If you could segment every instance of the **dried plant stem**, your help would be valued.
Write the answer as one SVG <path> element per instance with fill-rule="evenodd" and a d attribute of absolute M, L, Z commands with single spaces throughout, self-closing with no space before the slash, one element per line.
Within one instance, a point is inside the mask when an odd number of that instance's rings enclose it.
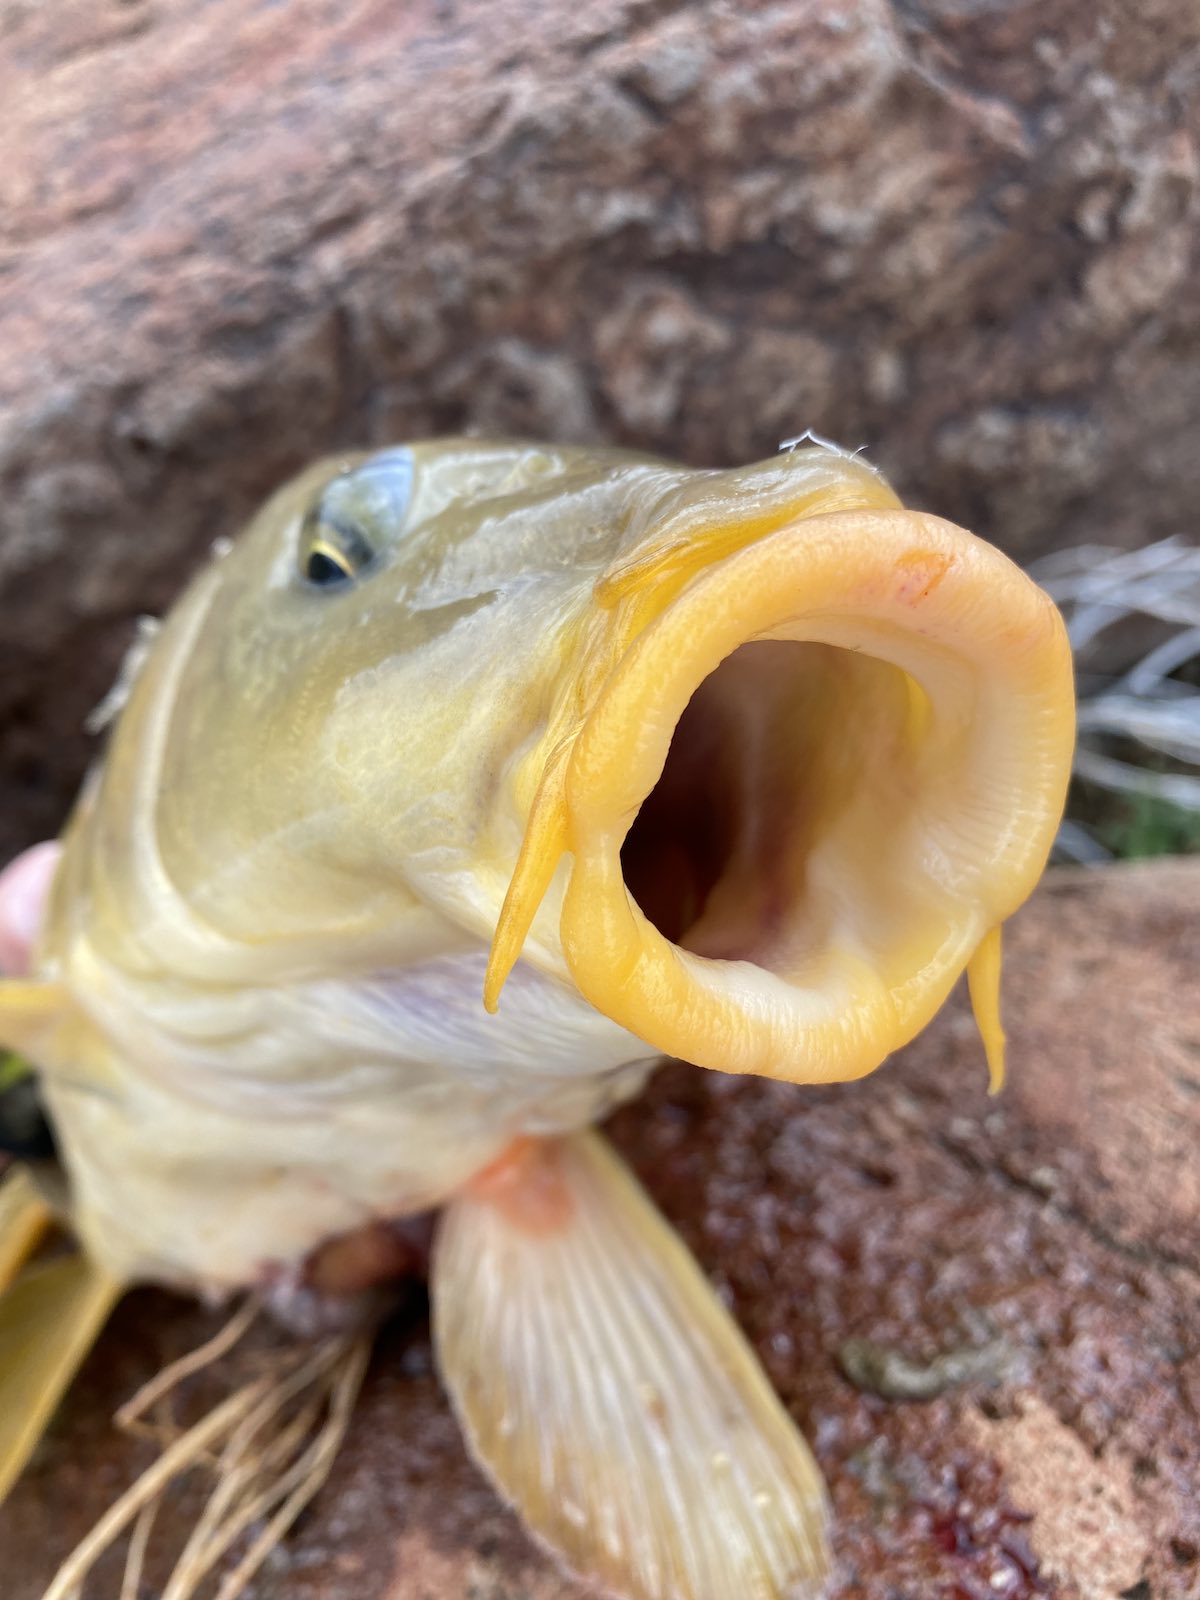
<path fill-rule="evenodd" d="M 116 1502 L 60 1567 L 42 1600 L 68 1600 L 76 1586 L 81 1585 L 96 1561 L 146 1505 L 158 1498 L 172 1478 L 193 1464 L 213 1442 L 218 1439 L 258 1401 L 267 1381 L 259 1379 L 245 1385 L 168 1447 Z"/>
<path fill-rule="evenodd" d="M 325 1481 L 347 1429 L 368 1362 L 373 1333 L 328 1338 L 315 1349 L 274 1352 L 274 1372 L 246 1384 L 190 1429 L 169 1441 L 158 1458 L 107 1513 L 60 1568 L 43 1600 L 80 1600 L 82 1587 L 96 1562 L 132 1523 L 119 1600 L 137 1600 L 155 1513 L 165 1491 L 177 1477 L 204 1463 L 216 1474 L 212 1490 L 175 1563 L 159 1600 L 192 1600 L 218 1564 L 253 1524 L 268 1518 L 237 1565 L 221 1582 L 217 1600 L 236 1600 L 272 1550 Z M 186 1379 L 223 1355 L 248 1328 L 259 1307 L 249 1301 L 212 1340 L 173 1364 L 141 1388 L 119 1413 L 123 1427 L 135 1427 L 140 1417 Z"/>
<path fill-rule="evenodd" d="M 156 1499 L 146 1504 L 139 1513 L 135 1522 L 128 1549 L 119 1600 L 139 1600 L 139 1596 L 146 1549 L 160 1502 Z"/>
<path fill-rule="evenodd" d="M 271 1551 L 284 1536 L 296 1518 L 325 1482 L 345 1435 L 368 1362 L 372 1340 L 363 1336 L 350 1347 L 348 1360 L 336 1379 L 326 1425 L 310 1449 L 312 1460 L 303 1479 L 268 1524 L 236 1569 L 223 1581 L 216 1600 L 236 1600 Z"/>
<path fill-rule="evenodd" d="M 1063 609 L 1077 662 L 1080 696 L 1075 772 L 1091 789 L 1200 815 L 1200 546 L 1172 538 L 1131 552 L 1093 546 L 1057 552 L 1035 563 L 1031 572 Z M 1109 860 L 1111 849 L 1085 819 L 1074 818 L 1065 825 L 1058 842 L 1060 853 L 1079 862 Z"/>
<path fill-rule="evenodd" d="M 324 1396 L 324 1387 L 264 1449 L 253 1450 L 253 1441 L 287 1404 L 315 1382 L 322 1382 L 344 1353 L 343 1343 L 337 1341 L 322 1347 L 289 1376 L 273 1384 L 261 1402 L 233 1431 L 217 1465 L 218 1482 L 176 1565 L 160 1600 L 186 1600 L 252 1517 L 246 1517 L 238 1507 L 239 1496 L 250 1490 L 301 1444 L 317 1418 Z"/>
<path fill-rule="evenodd" d="M 249 1328 L 261 1311 L 261 1301 L 255 1296 L 249 1296 L 225 1325 L 208 1341 L 171 1363 L 140 1388 L 115 1414 L 116 1425 L 125 1431 L 155 1433 L 153 1428 L 139 1427 L 140 1419 L 148 1409 L 164 1398 L 182 1382 L 219 1359 L 232 1348 Z"/>

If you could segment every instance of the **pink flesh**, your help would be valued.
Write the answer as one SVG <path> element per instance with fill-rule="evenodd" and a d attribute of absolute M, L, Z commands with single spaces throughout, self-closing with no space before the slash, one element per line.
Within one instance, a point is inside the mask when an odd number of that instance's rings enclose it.
<path fill-rule="evenodd" d="M 57 841 L 45 841 L 23 852 L 0 873 L 0 972 L 18 976 L 27 972 L 32 948 L 41 925 L 50 886 L 59 858 L 61 847 Z"/>

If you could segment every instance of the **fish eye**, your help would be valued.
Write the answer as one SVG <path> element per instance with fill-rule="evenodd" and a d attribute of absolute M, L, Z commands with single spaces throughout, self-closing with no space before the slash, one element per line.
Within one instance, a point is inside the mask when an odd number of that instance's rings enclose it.
<path fill-rule="evenodd" d="M 306 584 L 321 588 L 341 587 L 361 576 L 402 533 L 412 491 L 413 465 L 411 453 L 406 449 L 385 450 L 342 472 L 329 481 L 304 516 L 299 535 L 298 566 Z"/>

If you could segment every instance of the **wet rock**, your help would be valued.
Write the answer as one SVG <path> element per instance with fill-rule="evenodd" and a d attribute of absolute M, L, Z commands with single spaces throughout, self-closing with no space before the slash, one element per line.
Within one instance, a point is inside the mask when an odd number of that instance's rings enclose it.
<path fill-rule="evenodd" d="M 1200 861 L 1051 876 L 1009 931 L 1007 973 L 1011 1085 L 989 1099 L 981 1049 L 961 998 L 884 1070 L 860 1084 L 808 1090 L 667 1067 L 610 1130 L 735 1311 L 827 1473 L 836 1512 L 837 1600 L 1056 1596 L 1063 1600 L 1191 1600 L 1200 1589 L 1200 1349 L 1195 1314 L 1200 1268 L 1193 1189 L 1200 1160 L 1200 1070 L 1195 955 L 1200 945 Z M 351 1433 L 329 1484 L 253 1591 L 258 1600 L 580 1600 L 586 1591 L 555 1573 L 472 1467 L 433 1372 L 425 1321 L 411 1310 L 383 1334 Z M 0 1521 L 6 1600 L 35 1600 L 55 1563 L 149 1458 L 146 1446 L 112 1431 L 110 1414 L 158 1365 L 201 1341 L 216 1320 L 180 1301 L 143 1291 L 125 1301 Z M 902 1351 L 913 1366 L 989 1342 L 1005 1356 L 918 1401 L 869 1394 L 843 1376 L 838 1354 L 851 1339 Z M 273 1336 L 264 1331 L 188 1394 L 187 1407 L 203 1406 L 254 1372 Z M 171 1498 L 160 1517 L 150 1578 L 161 1577 L 161 1543 L 177 1545 L 198 1504 L 198 1487 Z"/>

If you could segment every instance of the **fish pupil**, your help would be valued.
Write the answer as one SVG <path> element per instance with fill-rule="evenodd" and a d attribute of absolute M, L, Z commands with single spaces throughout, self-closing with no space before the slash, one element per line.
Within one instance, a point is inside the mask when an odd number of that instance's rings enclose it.
<path fill-rule="evenodd" d="M 325 551 L 315 550 L 308 554 L 305 569 L 305 577 L 309 582 L 319 586 L 324 586 L 345 582 L 351 575 L 349 568 L 341 564 Z"/>

